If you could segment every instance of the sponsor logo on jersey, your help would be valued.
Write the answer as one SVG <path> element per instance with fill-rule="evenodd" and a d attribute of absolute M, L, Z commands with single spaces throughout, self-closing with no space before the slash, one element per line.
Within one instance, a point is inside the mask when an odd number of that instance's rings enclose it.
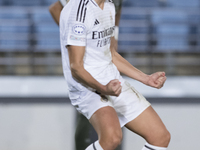
<path fill-rule="evenodd" d="M 107 38 L 104 38 L 100 40 L 97 41 L 97 47 L 102 47 L 107 45 L 110 44 L 111 38 L 109 37 L 105 37 Z"/>
<path fill-rule="evenodd" d="M 86 29 L 84 25 L 78 24 L 80 25 L 77 25 L 73 26 L 73 32 L 77 35 L 83 35 L 85 33 L 85 29 Z"/>
<path fill-rule="evenodd" d="M 111 36 L 113 33 L 115 29 L 115 25 L 114 27 L 111 27 L 102 31 L 93 31 L 92 35 L 92 39 L 99 39 L 104 38 L 108 36 Z"/>
<path fill-rule="evenodd" d="M 115 29 L 115 27 L 110 27 L 110 28 L 100 31 L 93 31 L 92 34 L 92 39 L 96 40 L 98 39 L 97 43 L 97 47 L 102 47 L 107 45 L 110 44 L 110 38 L 113 34 Z"/>

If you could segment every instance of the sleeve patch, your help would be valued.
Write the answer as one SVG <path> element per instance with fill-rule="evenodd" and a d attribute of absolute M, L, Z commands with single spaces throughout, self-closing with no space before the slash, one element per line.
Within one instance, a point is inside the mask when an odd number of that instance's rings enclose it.
<path fill-rule="evenodd" d="M 87 40 L 85 38 L 81 37 L 77 37 L 73 35 L 71 35 L 70 38 L 70 40 L 77 41 L 85 42 Z"/>
<path fill-rule="evenodd" d="M 81 24 L 76 24 L 78 25 L 74 25 L 72 29 L 74 34 L 79 35 L 83 35 L 85 33 L 86 27 L 85 26 Z"/>

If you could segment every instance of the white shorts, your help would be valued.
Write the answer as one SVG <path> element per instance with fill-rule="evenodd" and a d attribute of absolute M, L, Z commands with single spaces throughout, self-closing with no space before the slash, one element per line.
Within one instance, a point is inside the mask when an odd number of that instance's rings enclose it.
<path fill-rule="evenodd" d="M 81 113 L 88 119 L 99 109 L 103 107 L 110 106 L 114 108 L 118 116 L 121 127 L 122 127 L 129 122 L 133 120 L 143 112 L 146 108 L 150 106 L 150 103 L 126 81 L 125 81 L 123 85 L 122 86 L 122 91 L 120 95 L 118 97 L 114 96 L 110 96 L 102 97 L 98 94 L 89 90 L 85 91 L 84 91 L 87 96 L 84 96 L 84 99 L 79 98 L 75 100 L 76 99 L 72 100 L 72 106 L 73 104 L 80 113 Z"/>

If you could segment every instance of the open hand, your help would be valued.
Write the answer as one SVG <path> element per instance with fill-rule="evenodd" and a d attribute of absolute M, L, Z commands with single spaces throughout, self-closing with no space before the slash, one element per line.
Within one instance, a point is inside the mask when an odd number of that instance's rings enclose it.
<path fill-rule="evenodd" d="M 158 89 L 162 88 L 166 80 L 165 72 L 158 72 L 151 74 L 148 79 L 147 84 L 148 85 L 154 87 Z"/>

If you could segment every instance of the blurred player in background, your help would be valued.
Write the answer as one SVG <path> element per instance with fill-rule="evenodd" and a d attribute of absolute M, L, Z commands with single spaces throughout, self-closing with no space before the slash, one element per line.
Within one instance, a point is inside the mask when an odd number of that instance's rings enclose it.
<path fill-rule="evenodd" d="M 79 113 L 77 113 L 77 124 L 75 136 L 75 140 L 76 150 L 84 150 L 91 142 L 90 140 L 91 136 L 96 136 L 91 134 L 93 131 L 94 130 L 92 126 L 89 122 L 86 117 Z M 124 0 L 114 0 L 116 14 L 115 17 L 115 37 L 113 41 L 113 46 L 115 46 L 115 48 L 117 51 L 118 43 L 119 25 L 121 13 L 122 1 Z M 63 7 L 70 1 L 68 0 L 61 0 L 52 4 L 49 8 L 49 10 L 53 18 L 57 25 L 59 25 L 60 14 Z M 115 150 L 120 150 L 121 148 L 121 144 L 119 147 Z"/>
<path fill-rule="evenodd" d="M 124 79 L 120 74 L 121 73 L 144 84 L 158 89 L 162 87 L 166 80 L 165 72 L 158 72 L 148 75 L 139 70 L 133 66 L 118 53 L 113 45 L 115 26 L 115 8 L 112 0 L 72 0 L 62 9 L 60 20 L 60 36 L 63 68 L 63 72 L 69 88 L 69 95 L 72 105 L 89 120 L 95 129 L 99 139 L 86 148 L 86 150 L 114 150 L 120 143 L 122 139 L 122 134 L 121 127 L 125 126 L 128 129 L 144 138 L 147 141 L 142 150 L 166 150 L 170 140 L 170 134 L 160 118 L 151 106 L 151 104 Z"/>

